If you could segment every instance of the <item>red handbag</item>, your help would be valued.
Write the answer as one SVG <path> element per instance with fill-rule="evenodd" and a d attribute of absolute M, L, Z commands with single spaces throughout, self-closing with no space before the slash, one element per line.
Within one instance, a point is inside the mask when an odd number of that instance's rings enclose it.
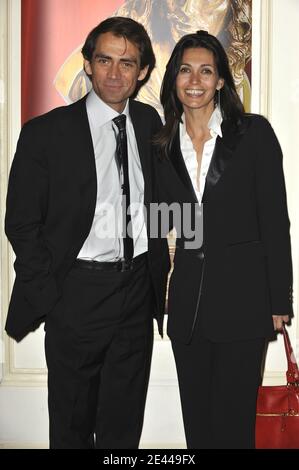
<path fill-rule="evenodd" d="M 283 328 L 284 342 L 288 365 L 288 369 L 286 373 L 287 384 L 279 386 L 260 386 L 258 392 L 256 422 L 256 449 L 299 449 L 299 372 L 288 334 L 284 326 Z"/>

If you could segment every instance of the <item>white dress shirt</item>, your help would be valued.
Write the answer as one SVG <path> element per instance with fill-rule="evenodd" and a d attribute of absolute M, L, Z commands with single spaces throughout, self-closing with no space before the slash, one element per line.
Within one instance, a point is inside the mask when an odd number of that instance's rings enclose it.
<path fill-rule="evenodd" d="M 116 125 L 111 120 L 120 114 L 102 101 L 92 89 L 86 100 L 87 111 L 94 149 L 97 178 L 97 199 L 93 223 L 90 232 L 79 253 L 78 258 L 99 261 L 115 261 L 123 257 L 122 223 L 123 219 L 121 206 L 122 198 L 122 191 L 121 187 L 123 175 L 119 173 L 115 156 L 116 148 L 116 137 L 118 130 Z M 148 245 L 146 228 L 143 211 L 144 195 L 144 180 L 134 130 L 129 114 L 129 105 L 128 101 L 122 114 L 127 116 L 126 125 L 128 148 L 128 160 L 130 187 L 131 217 L 134 242 L 134 257 L 147 251 Z"/>
<path fill-rule="evenodd" d="M 217 106 L 216 106 L 209 120 L 208 127 L 210 131 L 211 139 L 205 142 L 202 155 L 201 163 L 199 171 L 196 151 L 193 146 L 192 141 L 186 129 L 185 115 L 183 112 L 182 119 L 183 123 L 180 123 L 180 139 L 181 151 L 195 192 L 199 203 L 201 205 L 202 197 L 204 192 L 206 177 L 208 171 L 215 146 L 217 137 L 218 136 L 222 137 L 221 125 L 223 120 L 222 117 L 221 112 Z"/>

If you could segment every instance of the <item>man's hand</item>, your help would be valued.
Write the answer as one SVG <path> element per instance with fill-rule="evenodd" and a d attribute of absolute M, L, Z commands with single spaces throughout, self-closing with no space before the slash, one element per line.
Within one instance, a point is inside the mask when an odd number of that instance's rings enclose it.
<path fill-rule="evenodd" d="M 281 331 L 282 329 L 283 323 L 288 323 L 289 321 L 289 316 L 287 315 L 274 315 L 272 316 L 273 320 L 274 330 L 277 331 Z"/>

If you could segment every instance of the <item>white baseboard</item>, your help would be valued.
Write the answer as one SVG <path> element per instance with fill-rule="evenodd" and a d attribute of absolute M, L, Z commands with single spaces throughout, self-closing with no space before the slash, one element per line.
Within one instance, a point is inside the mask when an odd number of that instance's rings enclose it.
<path fill-rule="evenodd" d="M 46 443 L 34 443 L 28 442 L 30 443 L 18 442 L 0 442 L 0 449 L 48 449 L 48 444 Z"/>
<path fill-rule="evenodd" d="M 48 443 L 40 443 L 10 442 L 0 442 L 0 449 L 48 449 Z M 185 449 L 186 447 L 185 443 L 182 442 L 178 443 L 164 443 L 142 442 L 139 449 Z"/>

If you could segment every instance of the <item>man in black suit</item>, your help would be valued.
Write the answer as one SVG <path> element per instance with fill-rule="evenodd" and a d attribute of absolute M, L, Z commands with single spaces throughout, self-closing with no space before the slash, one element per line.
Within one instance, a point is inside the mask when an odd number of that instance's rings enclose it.
<path fill-rule="evenodd" d="M 11 170 L 7 197 L 6 232 L 16 254 L 16 277 L 7 318 L 6 332 L 18 341 L 45 321 L 45 347 L 48 370 L 50 448 L 137 448 L 141 434 L 152 351 L 152 316 L 157 317 L 160 334 L 162 330 L 165 291 L 169 262 L 166 240 L 150 239 L 143 209 L 155 199 L 155 183 L 152 172 L 152 154 L 151 139 L 162 124 L 157 112 L 149 106 L 130 99 L 148 79 L 156 62 L 150 40 L 143 26 L 128 18 L 114 17 L 104 21 L 90 32 L 83 47 L 84 65 L 93 87 L 91 93 L 76 103 L 56 109 L 25 124 L 22 130 Z M 125 198 L 131 202 L 131 212 L 124 203 Z"/>

